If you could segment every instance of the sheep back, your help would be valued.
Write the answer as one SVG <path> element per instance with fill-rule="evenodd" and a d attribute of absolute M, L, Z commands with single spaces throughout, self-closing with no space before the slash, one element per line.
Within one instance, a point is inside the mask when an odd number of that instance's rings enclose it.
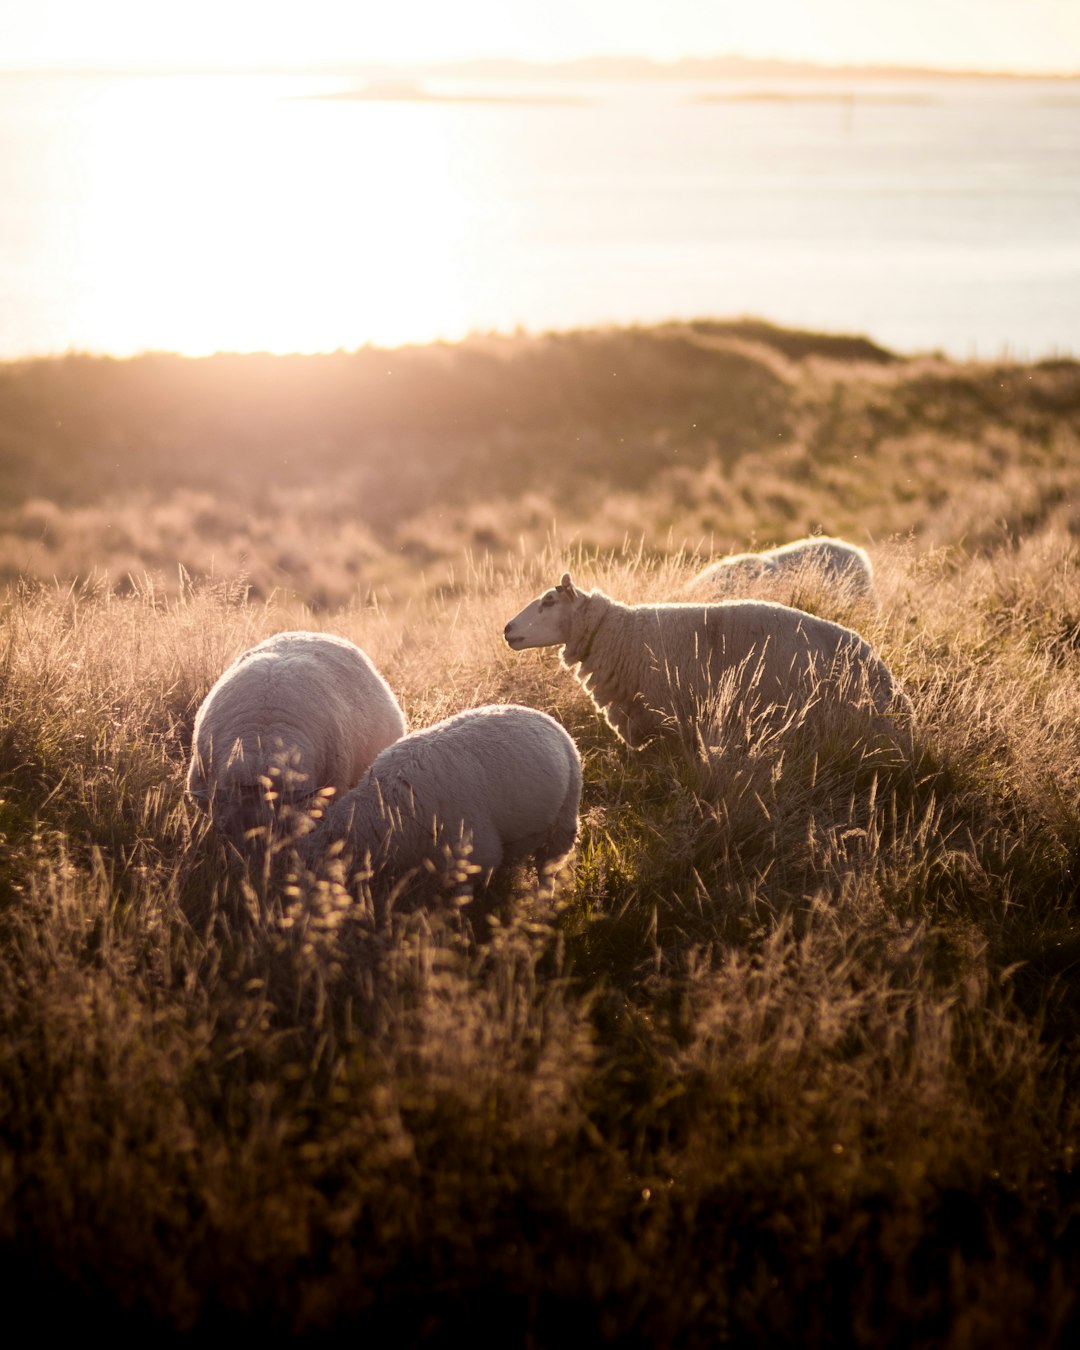
<path fill-rule="evenodd" d="M 282 632 L 243 652 L 215 682 L 196 714 L 187 786 L 189 794 L 200 800 L 259 798 L 266 777 L 277 778 L 280 793 L 289 800 L 303 800 L 325 787 L 343 793 L 359 779 L 380 751 L 407 731 L 404 714 L 388 685 L 363 650 L 343 637 L 313 632 Z"/>
<path fill-rule="evenodd" d="M 558 863 L 571 851 L 576 841 L 582 780 L 580 756 L 570 734 L 546 713 L 517 705 L 492 705 L 466 711 L 409 735 L 382 751 L 356 788 L 331 804 L 319 826 L 302 843 L 305 858 L 312 863 L 330 844 L 343 840 L 356 862 L 366 855 L 373 874 L 394 879 L 424 866 L 439 871 L 464 852 L 486 880 L 497 870 L 533 858 L 539 871 Z"/>
<path fill-rule="evenodd" d="M 562 654 L 612 728 L 633 747 L 640 747 L 658 735 L 675 735 L 690 739 L 725 690 L 738 695 L 760 713 L 782 712 L 823 693 L 868 706 L 880 714 L 907 714 L 911 708 L 887 667 L 860 635 L 831 621 L 768 601 L 732 600 L 711 604 L 622 605 L 594 590 L 574 616 L 572 632 Z"/>
<path fill-rule="evenodd" d="M 792 584 L 797 582 L 816 583 L 840 590 L 847 598 L 877 601 L 872 562 L 864 549 L 843 539 L 827 536 L 812 536 L 756 553 L 739 553 L 720 558 L 708 565 L 686 584 L 683 594 L 698 601 L 721 599 L 736 590 L 759 582 Z"/>

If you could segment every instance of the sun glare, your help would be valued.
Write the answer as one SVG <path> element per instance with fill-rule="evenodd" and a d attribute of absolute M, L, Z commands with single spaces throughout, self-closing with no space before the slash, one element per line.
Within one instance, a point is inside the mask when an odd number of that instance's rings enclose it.
<path fill-rule="evenodd" d="M 651 321 L 704 312 L 764 312 L 780 323 L 868 328 L 893 345 L 1072 347 L 1075 309 L 1076 129 L 1072 86 L 928 79 L 919 74 L 853 75 L 719 63 L 620 79 L 587 65 L 520 70 L 508 62 L 470 71 L 422 63 L 500 53 L 521 61 L 635 54 L 658 60 L 736 52 L 834 62 L 919 61 L 930 0 L 912 0 L 904 18 L 873 0 L 765 0 L 753 10 L 729 0 L 673 0 L 662 26 L 638 7 L 594 0 L 573 24 L 571 0 L 516 7 L 466 0 L 452 14 L 424 0 L 391 11 L 313 0 L 299 19 L 288 6 L 221 2 L 193 0 L 176 43 L 166 49 L 144 6 L 128 25 L 123 0 L 102 0 L 102 7 L 57 29 L 56 60 L 80 58 L 80 72 L 8 75 L 0 83 L 0 174 L 7 202 L 0 234 L 0 357 L 63 351 L 314 351 L 459 338 L 470 332 Z M 984 32 L 965 20 L 975 0 L 955 0 L 935 22 L 932 64 L 994 65 L 1011 12 L 1001 0 Z M 0 67 L 19 44 L 32 36 L 22 17 L 0 20 Z M 1031 0 L 1045 14 L 1061 15 L 1053 0 Z M 112 59 L 127 71 L 85 68 Z M 54 20 L 63 0 L 41 0 Z"/>
<path fill-rule="evenodd" d="M 166 344 L 193 355 L 223 349 L 324 350 L 328 334 L 337 334 L 341 346 L 355 346 L 373 332 L 391 344 L 417 336 L 459 336 L 463 323 L 449 251 L 466 224 L 466 205 L 454 184 L 442 123 L 415 108 L 300 101 L 302 81 L 276 100 L 254 96 L 244 81 L 208 79 L 196 98 L 179 101 L 159 82 L 116 88 L 85 152 L 96 186 L 90 214 L 76 240 L 77 331 L 94 332 L 107 350 L 130 352 Z"/>

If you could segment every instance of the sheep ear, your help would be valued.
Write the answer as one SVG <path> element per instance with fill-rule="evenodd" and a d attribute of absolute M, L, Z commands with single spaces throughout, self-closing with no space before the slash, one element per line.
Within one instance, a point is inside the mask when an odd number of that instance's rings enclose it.
<path fill-rule="evenodd" d="M 563 574 L 559 588 L 563 592 L 571 599 L 575 598 L 575 591 L 570 574 L 567 572 Z"/>

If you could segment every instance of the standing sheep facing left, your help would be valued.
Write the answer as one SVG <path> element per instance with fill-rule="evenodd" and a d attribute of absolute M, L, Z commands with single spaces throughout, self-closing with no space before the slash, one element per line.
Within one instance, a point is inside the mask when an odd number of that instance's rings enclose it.
<path fill-rule="evenodd" d="M 707 604 L 624 605 L 599 591 L 578 590 L 567 572 L 559 584 L 531 602 L 505 625 L 504 638 L 514 651 L 547 646 L 561 646 L 563 664 L 572 669 L 613 730 L 632 747 L 641 748 L 657 736 L 674 736 L 692 742 L 714 713 L 717 696 L 728 690 L 744 695 L 766 716 L 782 718 L 797 709 L 849 706 L 883 718 L 910 719 L 912 704 L 867 641 L 854 631 L 796 609 L 766 601 L 736 600 Z"/>
<path fill-rule="evenodd" d="M 331 845 L 342 841 L 358 867 L 366 860 L 375 879 L 393 883 L 421 870 L 444 872 L 466 856 L 484 883 L 497 871 L 532 857 L 541 876 L 558 865 L 575 848 L 582 781 L 581 757 L 572 738 L 558 722 L 539 710 L 517 705 L 491 705 L 465 711 L 407 736 L 382 751 L 357 786 L 331 804 L 315 829 L 298 842 L 302 857 L 311 865 Z"/>
<path fill-rule="evenodd" d="M 366 653 L 344 637 L 315 632 L 291 631 L 274 635 L 241 654 L 215 682 L 196 714 L 187 794 L 209 811 L 215 825 L 242 848 L 255 831 L 268 831 L 282 805 L 302 806 L 324 788 L 343 794 L 356 783 L 380 751 L 406 733 L 406 720 L 395 696 Z"/>

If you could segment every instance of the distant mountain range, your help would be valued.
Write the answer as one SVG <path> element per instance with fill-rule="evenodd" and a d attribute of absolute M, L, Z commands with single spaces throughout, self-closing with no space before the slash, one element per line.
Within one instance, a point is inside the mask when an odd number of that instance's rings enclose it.
<path fill-rule="evenodd" d="M 847 79 L 922 78 L 978 79 L 993 78 L 1024 79 L 1080 79 L 1080 72 L 1036 73 L 880 65 L 827 65 L 805 62 L 727 54 L 708 57 L 685 57 L 666 63 L 642 57 L 599 56 L 552 63 L 540 63 L 514 59 L 485 58 L 426 66 L 421 73 L 458 78 L 501 79 L 528 79 L 543 78 L 637 80 L 698 80 L 754 78 L 843 78 Z"/>

